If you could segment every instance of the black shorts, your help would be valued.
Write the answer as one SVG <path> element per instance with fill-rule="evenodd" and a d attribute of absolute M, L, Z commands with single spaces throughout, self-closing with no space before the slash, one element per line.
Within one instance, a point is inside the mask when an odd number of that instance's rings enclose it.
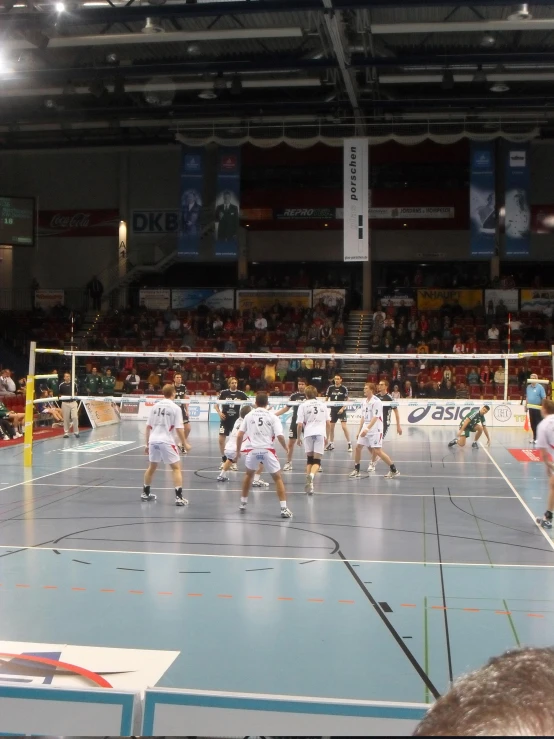
<path fill-rule="evenodd" d="M 347 421 L 347 411 L 345 410 L 339 416 L 339 412 L 342 408 L 338 406 L 331 406 L 330 421 L 332 423 L 343 422 Z"/>
<path fill-rule="evenodd" d="M 292 439 L 297 440 L 298 436 L 298 428 L 296 423 L 291 423 L 289 430 L 289 439 Z"/>
<path fill-rule="evenodd" d="M 221 420 L 220 428 L 219 433 L 220 435 L 229 436 L 233 429 L 238 416 L 226 416 L 226 418 Z"/>
<path fill-rule="evenodd" d="M 185 424 L 189 424 L 190 420 L 188 412 L 187 407 L 183 405 L 181 406 L 182 410 L 182 415 L 184 425 Z"/>
<path fill-rule="evenodd" d="M 384 424 L 383 431 L 382 439 L 383 437 L 383 440 L 386 436 L 390 426 L 390 424 Z"/>

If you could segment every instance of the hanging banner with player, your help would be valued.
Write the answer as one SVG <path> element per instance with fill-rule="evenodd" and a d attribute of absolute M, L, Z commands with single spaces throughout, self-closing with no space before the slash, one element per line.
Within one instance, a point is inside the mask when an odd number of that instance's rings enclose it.
<path fill-rule="evenodd" d="M 495 196 L 495 166 L 494 143 L 476 143 L 471 143 L 470 202 L 471 256 L 482 257 L 495 255 L 497 219 Z"/>
<path fill-rule="evenodd" d="M 180 207 L 177 252 L 179 256 L 198 256 L 199 252 L 201 230 L 202 193 L 204 170 L 204 155 L 202 149 L 184 146 L 182 152 L 180 184 Z"/>
<path fill-rule="evenodd" d="M 505 190 L 505 257 L 524 256 L 529 256 L 530 250 L 531 216 L 529 201 L 530 182 L 529 149 L 528 145 L 510 145 L 506 151 Z"/>
<path fill-rule="evenodd" d="M 343 218 L 344 262 L 369 261 L 369 227 L 368 218 L 369 196 L 369 161 L 368 142 L 367 138 L 344 139 L 343 198 L 344 211 Z"/>
<path fill-rule="evenodd" d="M 215 255 L 221 257 L 238 258 L 239 219 L 240 215 L 240 182 L 241 164 L 239 147 L 229 147 L 218 150 L 218 169 L 214 221 L 215 219 Z"/>

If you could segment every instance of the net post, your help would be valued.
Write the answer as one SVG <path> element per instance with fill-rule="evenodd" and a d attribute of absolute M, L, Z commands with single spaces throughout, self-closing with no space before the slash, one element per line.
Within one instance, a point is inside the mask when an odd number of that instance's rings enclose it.
<path fill-rule="evenodd" d="M 507 402 L 508 398 L 508 392 L 509 370 L 509 361 L 508 357 L 505 357 L 504 362 L 505 379 L 504 382 L 504 401 Z"/>
<path fill-rule="evenodd" d="M 33 420 L 34 406 L 33 402 L 34 398 L 35 367 L 36 359 L 36 342 L 30 341 L 29 367 L 26 385 L 25 410 L 24 439 L 24 452 L 23 457 L 24 463 L 24 467 L 28 468 L 32 467 L 33 453 Z"/>

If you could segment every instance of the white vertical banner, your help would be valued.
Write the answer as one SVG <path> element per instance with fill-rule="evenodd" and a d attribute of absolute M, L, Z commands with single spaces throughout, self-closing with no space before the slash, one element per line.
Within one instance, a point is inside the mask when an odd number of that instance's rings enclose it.
<path fill-rule="evenodd" d="M 127 270 L 127 223 L 121 219 L 119 226 L 118 253 L 119 279 L 123 278 L 126 274 Z"/>
<path fill-rule="evenodd" d="M 343 223 L 344 243 L 344 262 L 363 261 L 369 261 L 369 226 L 368 222 L 369 184 L 368 138 L 353 138 L 344 140 L 344 181 L 343 185 L 344 199 L 344 219 Z"/>

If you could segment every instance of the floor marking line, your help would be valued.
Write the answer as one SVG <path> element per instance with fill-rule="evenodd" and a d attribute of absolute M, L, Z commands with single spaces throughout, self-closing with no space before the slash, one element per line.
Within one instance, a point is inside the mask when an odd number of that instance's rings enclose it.
<path fill-rule="evenodd" d="M 71 590 L 74 591 L 86 591 L 86 588 L 76 587 L 72 587 Z"/>
<path fill-rule="evenodd" d="M 218 594 L 217 597 L 220 598 L 233 598 L 233 596 L 229 594 Z"/>
<path fill-rule="evenodd" d="M 124 555 L 133 554 L 145 556 L 189 557 L 223 559 L 272 560 L 276 561 L 285 560 L 299 561 L 300 557 L 280 557 L 265 555 L 232 555 L 165 552 L 93 549 L 61 548 L 57 547 L 35 546 L 23 545 L 25 546 L 5 545 L 0 545 L 0 549 L 2 549 L 37 552 L 41 551 L 52 552 L 85 552 L 95 554 L 111 554 Z M 381 560 L 351 559 L 345 558 L 344 561 L 365 564 L 410 565 L 426 565 L 439 566 L 439 562 Z M 520 569 L 554 569 L 554 565 L 528 564 L 495 564 L 493 568 Z M 480 563 L 460 562 L 443 562 L 443 567 L 482 567 L 490 569 L 491 565 L 487 562 Z M 342 564 L 343 560 L 338 560 L 330 558 L 316 558 L 313 562 L 324 562 Z M 220 523 L 227 523 L 223 519 Z"/>
<path fill-rule="evenodd" d="M 509 611 L 502 611 L 499 610 L 495 611 L 495 614 L 502 615 L 511 615 L 511 612 Z"/>
<path fill-rule="evenodd" d="M 278 597 L 277 600 L 282 601 L 292 601 L 295 600 L 291 597 Z"/>
<path fill-rule="evenodd" d="M 539 526 L 536 526 L 536 517 L 531 510 L 525 501 L 498 464 L 494 459 L 486 447 L 482 447 L 485 452 L 494 464 L 506 483 L 516 496 L 533 521 L 534 524 L 538 530 L 548 542 L 551 548 L 554 550 L 554 543 L 543 528 Z"/>
<path fill-rule="evenodd" d="M 58 589 L 58 586 L 43 586 L 43 589 Z"/>
<path fill-rule="evenodd" d="M 30 585 L 26 584 L 16 584 L 16 587 L 19 588 L 30 588 Z"/>
<path fill-rule="evenodd" d="M 405 603 L 401 604 L 401 607 L 414 608 L 418 607 L 415 605 L 417 604 L 410 604 Z"/>
<path fill-rule="evenodd" d="M 202 597 L 203 594 L 195 593 L 187 593 L 188 597 Z"/>
<path fill-rule="evenodd" d="M 470 612 L 480 612 L 480 609 L 470 608 L 464 608 L 463 611 Z"/>
<path fill-rule="evenodd" d="M 314 602 L 323 603 L 324 601 L 324 599 L 310 598 L 308 598 L 307 601 L 310 602 Z"/>
<path fill-rule="evenodd" d="M 247 599 L 263 599 L 263 597 L 261 596 L 247 596 Z"/>
<path fill-rule="evenodd" d="M 444 625 L 446 641 L 448 672 L 450 683 L 452 683 L 454 678 L 450 638 L 450 634 L 448 617 L 446 605 L 447 603 L 442 559 L 440 533 L 437 503 L 436 497 L 434 497 L 434 507 L 437 545 L 439 561 L 439 570 L 443 605 Z M 435 489 L 433 486 L 433 496 L 435 496 Z"/>
<path fill-rule="evenodd" d="M 132 594 L 144 594 L 144 591 L 136 590 L 129 590 L 128 592 Z"/>
<path fill-rule="evenodd" d="M 349 604 L 353 604 L 356 602 L 353 600 L 340 600 L 337 602 L 342 603 Z"/>
<path fill-rule="evenodd" d="M 106 593 L 110 593 L 117 592 L 113 589 L 100 589 L 100 592 Z"/>
<path fill-rule="evenodd" d="M 528 617 L 539 618 L 544 618 L 544 616 L 540 614 L 534 614 L 530 613 L 529 612 Z"/>
<path fill-rule="evenodd" d="M 174 594 L 171 592 L 165 592 L 161 591 L 157 593 L 159 594 L 157 595 L 163 595 L 170 596 Z"/>

